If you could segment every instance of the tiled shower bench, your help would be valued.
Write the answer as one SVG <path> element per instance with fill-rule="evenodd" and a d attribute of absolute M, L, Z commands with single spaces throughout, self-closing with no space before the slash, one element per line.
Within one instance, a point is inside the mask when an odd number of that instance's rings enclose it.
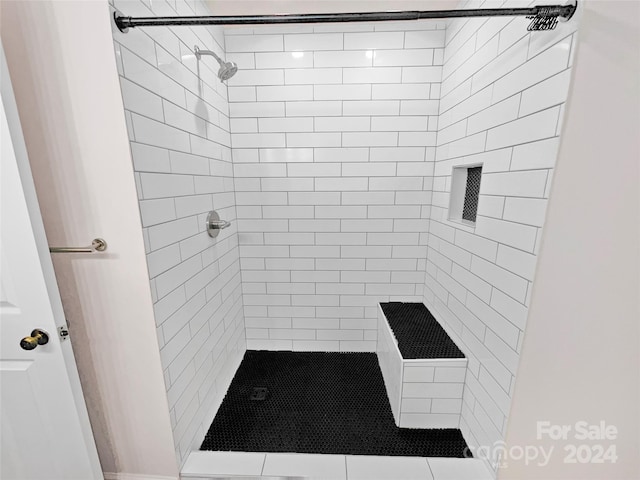
<path fill-rule="evenodd" d="M 460 418 L 467 360 L 464 355 L 432 315 L 423 303 L 388 302 L 379 304 L 378 339 L 377 356 L 394 417 L 397 426 L 404 428 L 458 428 Z"/>

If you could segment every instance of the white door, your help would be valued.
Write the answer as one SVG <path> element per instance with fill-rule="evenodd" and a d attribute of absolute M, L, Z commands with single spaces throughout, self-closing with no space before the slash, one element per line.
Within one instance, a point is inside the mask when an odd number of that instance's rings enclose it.
<path fill-rule="evenodd" d="M 70 341 L 60 339 L 57 327 L 66 325 L 34 188 L 3 50 L 0 47 L 2 68 L 0 79 L 2 96 L 0 141 L 1 155 L 0 182 L 1 208 L 0 245 L 1 266 L 0 313 L 0 408 L 1 412 L 0 475 L 1 480 L 80 480 L 103 479 L 79 381 Z M 35 328 L 48 332 L 49 342 L 27 351 L 21 347 L 21 339 L 29 336 Z"/>

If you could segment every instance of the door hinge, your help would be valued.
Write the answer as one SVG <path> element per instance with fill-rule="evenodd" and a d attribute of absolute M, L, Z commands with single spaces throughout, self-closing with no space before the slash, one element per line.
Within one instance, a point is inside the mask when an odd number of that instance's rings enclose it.
<path fill-rule="evenodd" d="M 58 327 L 58 332 L 61 342 L 63 342 L 68 339 L 69 335 L 69 332 L 67 326 L 65 325 L 66 326 L 62 326 Z"/>

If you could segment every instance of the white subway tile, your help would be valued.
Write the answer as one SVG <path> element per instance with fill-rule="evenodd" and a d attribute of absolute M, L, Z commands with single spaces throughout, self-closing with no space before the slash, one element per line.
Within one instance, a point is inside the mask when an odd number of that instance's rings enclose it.
<path fill-rule="evenodd" d="M 340 192 L 307 192 L 303 193 L 289 192 L 288 195 L 289 205 L 316 205 L 320 204 L 325 205 L 336 205 L 340 204 Z"/>
<path fill-rule="evenodd" d="M 430 84 L 426 83 L 421 83 L 419 84 L 384 84 L 372 85 L 371 99 L 376 100 L 384 100 L 388 99 L 397 100 L 410 99 L 408 100 L 419 99 L 429 99 Z"/>
<path fill-rule="evenodd" d="M 433 65 L 433 49 L 417 49 L 415 50 L 378 50 L 374 53 L 373 62 L 373 66 L 426 66 Z"/>
<path fill-rule="evenodd" d="M 312 68 L 307 69 L 285 69 L 285 84 L 289 85 L 304 84 L 338 84 L 342 83 L 342 70 L 339 68 Z"/>
<path fill-rule="evenodd" d="M 319 117 L 314 119 L 315 130 L 319 132 L 365 131 L 370 131 L 370 117 Z"/>
<path fill-rule="evenodd" d="M 400 105 L 400 115 L 438 115 L 439 104 L 439 100 L 401 100 Z"/>
<path fill-rule="evenodd" d="M 414 162 L 421 162 L 425 160 L 425 148 L 421 147 L 395 147 L 391 148 L 371 148 L 371 161 L 374 162 L 400 161 L 407 162 L 409 161 Z"/>
<path fill-rule="evenodd" d="M 522 101 L 520 107 L 519 115 L 524 116 L 565 102 L 567 98 L 571 71 L 567 70 L 529 88 L 522 93 Z"/>
<path fill-rule="evenodd" d="M 297 52 L 321 50 L 321 51 L 330 50 L 343 50 L 343 35 L 340 33 L 313 33 L 315 34 L 286 35 L 284 41 L 286 51 L 292 51 Z"/>
<path fill-rule="evenodd" d="M 161 98 L 148 90 L 139 86 L 125 78 L 121 77 L 120 80 L 122 94 L 124 105 L 126 109 L 154 119 L 163 122 L 163 115 L 162 102 Z"/>
<path fill-rule="evenodd" d="M 234 175 L 240 177 L 281 177 L 286 176 L 286 165 L 278 163 L 268 163 L 256 164 L 244 163 L 234 165 Z"/>
<path fill-rule="evenodd" d="M 314 87 L 309 85 L 298 85 L 294 86 L 257 86 L 257 97 L 258 101 L 263 101 L 267 102 L 276 101 L 298 101 L 313 100 L 314 91 Z"/>
<path fill-rule="evenodd" d="M 235 76 L 228 80 L 229 86 L 259 86 L 280 85 L 284 85 L 284 73 L 282 69 L 270 69 L 272 70 L 263 69 L 261 70 L 242 70 L 240 74 Z"/>
<path fill-rule="evenodd" d="M 392 132 L 368 133 L 362 132 L 364 133 L 342 133 L 342 146 L 349 147 L 368 147 L 394 146 L 398 145 L 398 132 Z"/>
<path fill-rule="evenodd" d="M 389 67 L 385 68 L 379 67 L 371 67 L 367 68 L 343 68 L 343 81 L 345 84 L 358 83 L 363 84 L 386 83 L 400 83 L 401 79 L 402 69 L 395 67 Z"/>
<path fill-rule="evenodd" d="M 508 222 L 487 217 L 478 217 L 476 224 L 476 234 L 489 238 L 508 245 L 528 251 L 533 251 L 537 229 L 533 227 L 516 223 Z"/>
<path fill-rule="evenodd" d="M 172 173 L 200 175 L 209 175 L 210 171 L 210 162 L 206 157 L 171 151 L 170 154 L 170 160 Z"/>
<path fill-rule="evenodd" d="M 486 146 L 487 151 L 507 146 L 515 145 L 551 137 L 555 135 L 555 131 L 559 116 L 559 107 L 555 107 L 514 121 L 492 129 L 488 131 Z"/>
<path fill-rule="evenodd" d="M 367 210 L 367 206 L 315 206 L 315 217 L 320 219 L 323 218 L 336 218 L 340 219 L 345 218 L 366 218 Z"/>
<path fill-rule="evenodd" d="M 301 68 L 308 68 L 313 66 L 313 56 L 311 53 L 295 52 L 271 52 L 267 53 L 256 53 L 255 55 L 256 69 Z"/>
<path fill-rule="evenodd" d="M 312 148 L 278 148 L 274 149 L 259 149 L 259 157 L 261 162 L 277 163 L 282 162 L 288 163 L 299 162 L 312 162 L 313 160 L 314 153 Z"/>
<path fill-rule="evenodd" d="M 281 147 L 285 147 L 285 134 L 277 133 L 257 133 L 255 134 L 232 134 L 232 144 L 234 148 L 240 148 Z"/>
<path fill-rule="evenodd" d="M 261 133 L 274 132 L 282 132 L 286 133 L 291 132 L 312 132 L 314 129 L 314 123 L 312 118 L 258 118 L 258 128 Z"/>
<path fill-rule="evenodd" d="M 287 170 L 289 177 L 315 177 L 336 176 L 340 176 L 341 172 L 341 163 L 308 163 L 306 164 L 294 164 L 288 165 Z"/>
<path fill-rule="evenodd" d="M 500 245 L 498 249 L 498 254 L 496 264 L 529 280 L 533 280 L 534 270 L 535 272 L 536 256 L 533 254 L 512 248 L 505 245 Z"/>
<path fill-rule="evenodd" d="M 520 95 L 514 95 L 514 96 L 492 106 L 472 116 L 468 120 L 468 134 L 472 134 L 484 130 L 491 128 L 495 126 L 504 124 L 517 118 L 520 104 Z"/>
<path fill-rule="evenodd" d="M 319 116 L 336 116 L 341 115 L 341 101 L 315 101 L 311 102 L 286 102 L 286 113 L 287 117 L 312 116 L 312 117 Z"/>
<path fill-rule="evenodd" d="M 255 52 L 240 53 L 232 52 L 227 52 L 225 59 L 228 61 L 232 61 L 239 65 L 244 69 L 255 69 Z"/>
<path fill-rule="evenodd" d="M 373 65 L 373 53 L 370 51 L 314 51 L 314 68 L 355 67 L 365 67 Z"/>
<path fill-rule="evenodd" d="M 309 206 L 263 206 L 262 208 L 264 218 L 283 218 L 288 219 L 309 218 L 313 218 L 313 208 Z"/>
<path fill-rule="evenodd" d="M 172 197 L 196 193 L 192 176 L 186 175 L 159 174 L 153 173 L 140 173 L 140 179 L 143 193 L 145 199 Z"/>
<path fill-rule="evenodd" d="M 419 398 L 415 399 L 409 399 L 403 398 L 401 404 L 401 413 L 430 413 L 432 399 L 423 399 Z"/>
<path fill-rule="evenodd" d="M 346 177 L 353 176 L 367 177 L 380 176 L 394 176 L 396 172 L 396 163 L 386 163 L 378 162 L 380 163 L 357 162 L 355 163 L 342 163 L 342 176 Z M 393 203 L 393 201 L 389 201 L 388 203 Z"/>
<path fill-rule="evenodd" d="M 517 344 L 519 333 L 519 329 L 493 309 L 473 295 L 468 295 L 465 305 L 471 311 L 489 328 L 504 341 L 514 349 Z"/>
<path fill-rule="evenodd" d="M 370 179 L 369 186 L 370 190 L 421 190 L 423 181 L 421 177 L 401 177 L 382 178 L 374 178 Z M 401 210 L 417 212 L 416 210 L 405 207 L 400 207 L 395 210 Z M 403 216 L 399 218 L 405 218 L 404 214 Z"/>
<path fill-rule="evenodd" d="M 258 133 L 258 119 L 254 118 L 231 118 L 230 121 L 230 126 L 231 130 L 235 133 Z"/>
<path fill-rule="evenodd" d="M 184 131 L 169 126 L 136 114 L 132 114 L 133 127 L 135 131 L 136 141 L 160 147 L 186 152 L 190 151 L 189 135 Z"/>
<path fill-rule="evenodd" d="M 319 231 L 328 232 L 336 232 L 340 231 L 340 222 L 336 220 L 311 220 L 293 219 L 289 221 L 290 232 L 315 232 Z"/>
<path fill-rule="evenodd" d="M 314 151 L 314 158 L 316 162 L 366 162 L 369 158 L 369 148 L 316 148 Z"/>
<path fill-rule="evenodd" d="M 494 85 L 493 103 L 508 97 L 560 72 L 567 68 L 571 41 L 571 37 L 567 37 L 539 55 L 531 59 L 515 70 L 496 81 Z"/>
<path fill-rule="evenodd" d="M 424 30 L 420 31 L 405 32 L 405 42 L 404 47 L 409 49 L 416 48 L 440 48 L 445 46 L 445 30 Z"/>
<path fill-rule="evenodd" d="M 428 117 L 424 116 L 397 116 L 395 117 L 375 117 L 371 119 L 371 131 L 426 131 L 427 127 Z"/>
<path fill-rule="evenodd" d="M 507 198 L 505 202 L 503 219 L 540 227 L 543 225 L 545 217 L 547 201 L 546 199 L 522 198 L 512 197 L 514 198 Z"/>
<path fill-rule="evenodd" d="M 312 191 L 314 186 L 313 179 L 281 178 L 262 178 L 261 183 L 262 191 L 281 191 L 285 192 L 302 191 Z"/>
<path fill-rule="evenodd" d="M 286 192 L 236 192 L 236 205 L 284 205 L 287 201 L 287 196 Z"/>
<path fill-rule="evenodd" d="M 149 200 L 144 200 L 140 201 L 140 209 L 143 227 L 147 227 L 153 225 L 176 219 L 176 210 L 173 198 L 163 198 L 165 199 Z"/>
<path fill-rule="evenodd" d="M 399 132 L 398 145 L 400 146 L 436 146 L 436 132 Z"/>
<path fill-rule="evenodd" d="M 438 414 L 460 414 L 462 407 L 462 399 L 433 399 L 431 406 L 431 413 Z"/>
<path fill-rule="evenodd" d="M 155 66 L 155 58 L 151 64 L 146 62 L 123 47 L 121 51 L 126 78 L 150 91 L 179 105 L 185 106 L 185 88 L 161 72 Z"/>
<path fill-rule="evenodd" d="M 524 330 L 528 311 L 524 305 L 505 294 L 496 290 L 492 296 L 491 303 L 491 307 L 501 314 L 517 327 L 521 330 Z"/>
<path fill-rule="evenodd" d="M 403 48 L 404 40 L 404 32 L 374 32 L 370 33 L 344 33 L 344 50 L 381 49 L 396 49 Z"/>
<path fill-rule="evenodd" d="M 440 83 L 442 78 L 442 67 L 438 66 L 421 66 L 417 67 L 402 67 L 402 83 Z"/>
<path fill-rule="evenodd" d="M 342 205 L 384 205 L 393 204 L 394 202 L 395 192 L 342 192 Z M 352 164 L 343 164 L 343 177 L 348 175 L 345 171 L 349 172 Z M 371 170 L 367 168 L 368 175 L 371 176 Z M 384 169 L 379 173 L 384 175 Z M 363 176 L 360 172 L 357 176 Z M 370 167 L 373 165 L 367 165 Z"/>
<path fill-rule="evenodd" d="M 435 382 L 431 383 L 407 383 L 403 384 L 403 398 L 430 398 L 434 399 L 439 398 L 461 398 L 462 396 L 463 384 L 453 383 L 440 383 Z"/>
<path fill-rule="evenodd" d="M 487 281 L 492 285 L 511 296 L 515 299 L 524 302 L 526 294 L 528 283 L 524 278 L 517 276 L 498 266 L 477 257 L 472 258 L 471 272 L 477 275 L 481 278 Z"/>
<path fill-rule="evenodd" d="M 233 35 L 227 37 L 225 42 L 226 52 L 255 52 L 282 51 L 284 47 L 283 35 Z"/>
<path fill-rule="evenodd" d="M 393 228 L 393 221 L 390 220 L 367 219 L 369 220 L 351 220 L 343 222 L 341 226 L 341 232 L 390 232 Z"/>
<path fill-rule="evenodd" d="M 347 116 L 360 115 L 398 115 L 400 102 L 396 100 L 390 101 L 343 101 L 343 115 Z"/>
<path fill-rule="evenodd" d="M 133 159 L 134 169 L 138 172 L 144 171 L 169 173 L 170 171 L 169 150 L 159 148 L 152 146 L 131 142 L 131 150 Z"/>
<path fill-rule="evenodd" d="M 355 84 L 353 85 L 315 85 L 313 88 L 315 100 L 367 100 L 371 99 L 371 84 Z"/>
<path fill-rule="evenodd" d="M 231 116 L 235 118 L 242 117 L 256 118 L 265 117 L 283 117 L 285 114 L 285 104 L 281 102 L 250 102 L 246 103 L 230 103 L 229 107 Z"/>
<path fill-rule="evenodd" d="M 286 138 L 287 147 L 336 147 L 341 146 L 341 140 L 340 133 L 287 133 Z"/>
<path fill-rule="evenodd" d="M 513 148 L 513 154 L 511 162 L 511 170 L 521 170 L 545 168 L 553 168 L 556 161 L 559 140 L 557 137 L 517 146 Z"/>
<path fill-rule="evenodd" d="M 545 187 L 547 180 L 547 170 L 532 170 L 527 171 L 496 173 L 483 174 L 481 179 L 480 192 L 484 195 L 499 195 L 511 197 L 543 197 Z"/>

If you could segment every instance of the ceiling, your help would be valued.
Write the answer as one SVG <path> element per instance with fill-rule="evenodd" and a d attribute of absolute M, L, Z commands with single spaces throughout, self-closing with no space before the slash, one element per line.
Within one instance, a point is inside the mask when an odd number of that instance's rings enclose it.
<path fill-rule="evenodd" d="M 280 14 L 327 13 L 382 11 L 395 10 L 431 10 L 454 9 L 461 2 L 457 0 L 323 0 L 205 0 L 214 15 L 257 15 Z"/>

